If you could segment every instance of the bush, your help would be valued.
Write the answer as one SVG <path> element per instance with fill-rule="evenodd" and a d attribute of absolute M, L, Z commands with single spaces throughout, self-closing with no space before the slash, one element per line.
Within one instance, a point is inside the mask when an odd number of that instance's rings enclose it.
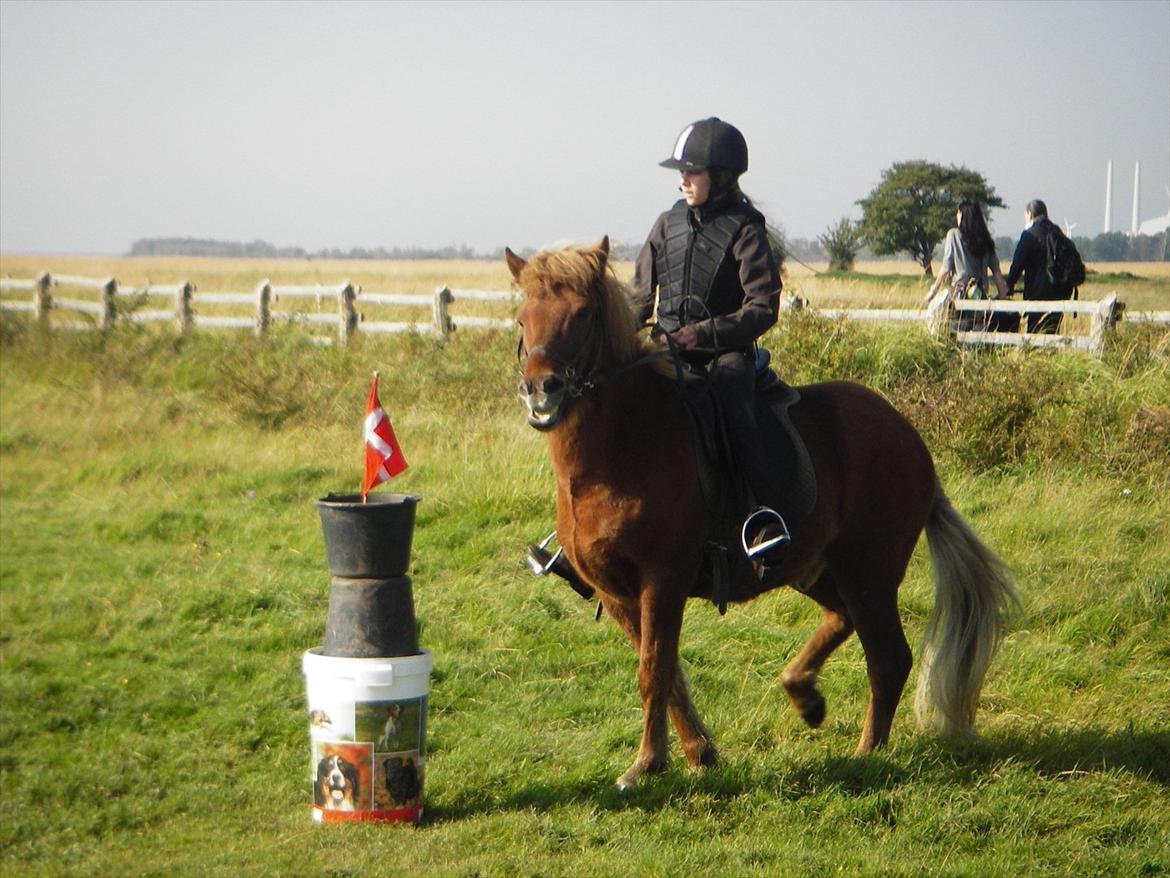
<path fill-rule="evenodd" d="M 841 219 L 834 225 L 829 227 L 818 239 L 829 258 L 829 271 L 849 272 L 853 269 L 857 255 L 864 243 L 864 236 L 859 226 L 847 217 Z"/>
<path fill-rule="evenodd" d="M 1165 480 L 1164 460 L 1170 457 L 1166 411 L 1170 411 L 1170 331 L 1148 326 L 1121 327 L 1112 349 L 1102 359 L 1073 352 L 969 349 L 924 335 L 918 327 L 874 327 L 843 320 L 835 322 L 806 311 L 792 313 L 766 339 L 782 377 L 794 384 L 842 378 L 859 381 L 882 392 L 915 424 L 937 457 L 949 458 L 976 473 L 1011 466 L 1073 466 L 1116 475 L 1140 472 Z"/>

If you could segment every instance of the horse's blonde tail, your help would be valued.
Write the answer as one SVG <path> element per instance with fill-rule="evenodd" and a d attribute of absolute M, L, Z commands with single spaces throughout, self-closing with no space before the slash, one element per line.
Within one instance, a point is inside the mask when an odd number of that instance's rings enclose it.
<path fill-rule="evenodd" d="M 939 485 L 926 527 L 935 581 L 935 604 L 925 629 L 915 699 L 915 712 L 920 728 L 944 735 L 970 733 L 985 673 L 1003 637 L 1011 614 L 1020 605 L 1007 565 L 981 541 L 963 517 L 954 509 Z"/>

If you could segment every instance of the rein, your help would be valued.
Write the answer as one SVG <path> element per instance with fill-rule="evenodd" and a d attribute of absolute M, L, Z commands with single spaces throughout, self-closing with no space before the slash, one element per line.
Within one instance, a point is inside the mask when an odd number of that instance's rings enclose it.
<path fill-rule="evenodd" d="M 604 340 L 600 328 L 602 310 L 598 309 L 593 315 L 588 328 L 586 338 L 577 354 L 571 359 L 561 355 L 546 345 L 537 345 L 529 350 L 524 347 L 523 333 L 517 340 L 517 360 L 522 374 L 529 358 L 538 353 L 550 358 L 559 368 L 566 385 L 566 392 L 572 397 L 577 397 L 630 370 L 668 356 L 677 357 L 673 344 L 669 344 L 669 349 L 650 353 L 631 362 L 607 371 L 601 370 L 595 362 L 601 357 L 601 346 Z M 583 359 L 591 364 L 579 371 L 574 363 Z M 593 351 L 587 351 L 592 344 Z"/>
<path fill-rule="evenodd" d="M 672 350 L 665 349 L 647 354 L 633 361 L 607 371 L 594 367 L 579 375 L 572 364 L 545 345 L 538 345 L 529 350 L 525 350 L 522 338 L 518 341 L 517 357 L 521 364 L 521 373 L 528 358 L 538 353 L 542 353 L 556 363 L 561 368 L 561 374 L 566 384 L 566 392 L 573 397 L 578 397 L 604 383 L 617 377 L 626 372 L 660 359 L 676 356 Z"/>

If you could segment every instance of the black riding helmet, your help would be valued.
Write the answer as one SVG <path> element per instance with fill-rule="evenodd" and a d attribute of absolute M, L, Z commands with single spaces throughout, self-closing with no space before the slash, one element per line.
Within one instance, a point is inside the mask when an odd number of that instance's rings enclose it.
<path fill-rule="evenodd" d="M 721 168 L 732 172 L 737 176 L 748 169 L 748 151 L 745 139 L 737 128 L 715 117 L 711 117 L 693 123 L 683 130 L 677 139 L 672 155 L 658 164 L 663 167 L 680 170 L 710 168 Z"/>

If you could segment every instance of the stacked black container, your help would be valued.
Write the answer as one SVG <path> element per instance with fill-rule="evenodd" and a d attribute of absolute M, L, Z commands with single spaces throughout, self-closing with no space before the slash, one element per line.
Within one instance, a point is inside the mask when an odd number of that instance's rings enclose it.
<path fill-rule="evenodd" d="M 328 567 L 332 578 L 324 642 L 321 653 L 326 656 L 365 658 L 419 655 L 419 650 L 410 577 L 406 574 L 409 564 L 416 507 L 421 498 L 415 495 L 385 493 L 369 494 L 363 503 L 359 494 L 331 494 L 317 500 L 324 537 Z"/>

